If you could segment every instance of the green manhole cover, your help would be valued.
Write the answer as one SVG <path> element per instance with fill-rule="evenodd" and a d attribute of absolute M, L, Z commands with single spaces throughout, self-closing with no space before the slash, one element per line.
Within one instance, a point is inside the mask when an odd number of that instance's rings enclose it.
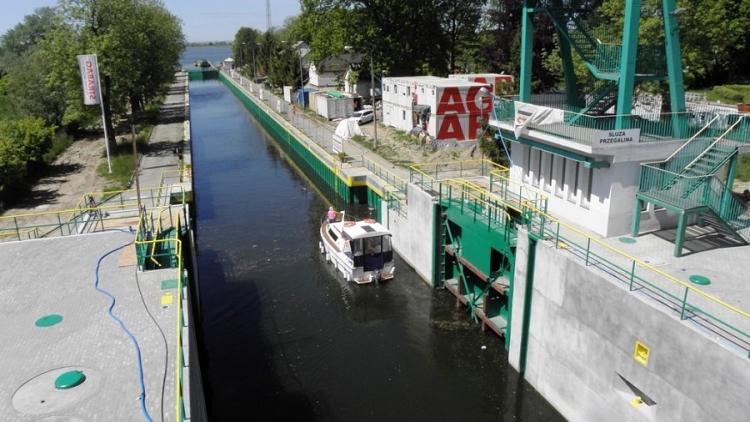
<path fill-rule="evenodd" d="M 636 243 L 636 239 L 635 239 L 631 237 L 621 237 L 620 236 L 619 241 L 623 243 L 630 244 Z"/>
<path fill-rule="evenodd" d="M 162 281 L 161 285 L 161 289 L 164 290 L 175 288 L 176 288 L 178 284 L 178 280 L 176 279 L 168 279 L 170 280 L 166 280 Z"/>
<path fill-rule="evenodd" d="M 706 285 L 710 284 L 710 279 L 704 276 L 700 275 L 690 275 L 689 280 L 693 283 L 701 285 Z"/>
<path fill-rule="evenodd" d="M 57 324 L 63 320 L 63 316 L 55 314 L 50 314 L 52 315 L 47 315 L 38 319 L 34 324 L 38 327 L 49 327 Z"/>
<path fill-rule="evenodd" d="M 82 371 L 76 370 L 64 373 L 58 377 L 55 381 L 55 389 L 69 389 L 77 386 L 81 384 L 86 378 Z"/>

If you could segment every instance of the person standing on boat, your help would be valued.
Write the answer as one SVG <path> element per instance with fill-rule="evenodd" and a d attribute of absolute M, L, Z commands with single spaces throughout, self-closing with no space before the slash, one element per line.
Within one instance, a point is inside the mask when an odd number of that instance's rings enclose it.
<path fill-rule="evenodd" d="M 333 206 L 330 206 L 328 211 L 327 214 L 328 221 L 329 223 L 333 223 L 336 221 L 337 213 L 334 208 Z"/>

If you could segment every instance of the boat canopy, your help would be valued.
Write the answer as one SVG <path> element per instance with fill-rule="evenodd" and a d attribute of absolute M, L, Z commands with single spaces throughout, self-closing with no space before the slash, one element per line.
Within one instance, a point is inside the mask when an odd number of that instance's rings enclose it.
<path fill-rule="evenodd" d="M 346 224 L 343 229 L 344 233 L 351 239 L 358 239 L 381 236 L 390 236 L 391 234 L 384 226 L 376 222 L 367 224 L 368 223 L 361 223 L 347 227 Z"/>

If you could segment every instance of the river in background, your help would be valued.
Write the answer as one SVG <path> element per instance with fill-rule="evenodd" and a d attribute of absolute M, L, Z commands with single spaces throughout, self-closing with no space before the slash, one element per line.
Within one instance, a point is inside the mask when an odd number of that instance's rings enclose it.
<path fill-rule="evenodd" d="M 233 56 L 232 51 L 230 46 L 206 46 L 202 47 L 191 47 L 187 48 L 180 59 L 180 67 L 187 70 L 195 68 L 195 62 L 199 62 L 206 59 L 216 65 L 217 65 L 225 59 Z"/>
<path fill-rule="evenodd" d="M 483 334 L 466 312 L 455 308 L 455 298 L 446 291 L 434 291 L 397 257 L 396 279 L 391 282 L 360 286 L 345 282 L 325 261 L 318 250 L 319 222 L 330 203 L 343 207 L 332 198 L 324 198 L 296 168 L 252 118 L 237 98 L 218 81 L 190 82 L 194 178 L 197 211 L 198 259 L 203 320 L 201 325 L 203 374 L 211 421 L 277 420 L 282 421 L 564 421 L 552 407 L 519 377 L 508 364 L 502 341 L 493 334 Z M 372 211 L 362 206 L 347 206 L 347 212 L 358 217 L 369 217 Z M 189 64 L 198 54 L 184 57 Z"/>

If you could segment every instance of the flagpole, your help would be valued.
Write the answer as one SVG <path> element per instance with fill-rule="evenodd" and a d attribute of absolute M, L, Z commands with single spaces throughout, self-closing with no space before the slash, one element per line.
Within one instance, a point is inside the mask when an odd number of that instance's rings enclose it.
<path fill-rule="evenodd" d="M 103 95 L 101 87 L 100 77 L 98 67 L 98 59 L 96 55 L 94 55 L 95 61 L 97 62 L 95 67 L 97 86 L 98 92 L 100 97 L 99 102 L 101 106 L 101 113 L 105 139 L 105 145 L 107 158 L 108 170 L 111 175 L 112 169 L 111 165 L 109 144 L 107 131 L 106 127 L 105 112 L 104 106 Z"/>

